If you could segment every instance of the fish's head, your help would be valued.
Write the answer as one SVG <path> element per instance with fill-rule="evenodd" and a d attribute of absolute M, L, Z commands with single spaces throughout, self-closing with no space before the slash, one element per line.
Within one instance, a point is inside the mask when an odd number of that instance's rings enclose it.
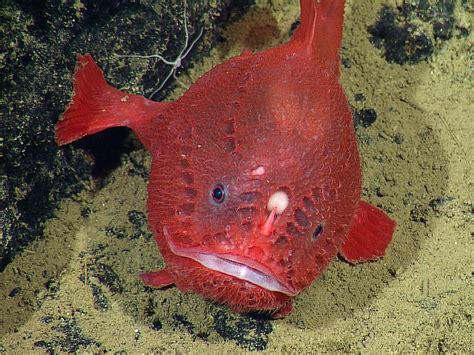
<path fill-rule="evenodd" d="M 260 64 L 259 71 L 247 76 L 244 84 L 239 84 L 249 70 L 241 61 L 229 62 L 201 79 L 177 102 L 173 112 L 175 119 L 161 131 L 168 134 L 156 148 L 149 190 L 149 207 L 150 219 L 169 270 L 173 273 L 176 285 L 182 290 L 199 293 L 232 306 L 232 298 L 246 298 L 246 309 L 275 308 L 295 296 L 310 284 L 336 254 L 348 229 L 360 192 L 360 167 L 352 120 L 342 90 L 338 84 L 319 80 L 317 88 L 313 77 L 293 69 L 292 65 L 302 66 L 299 58 L 290 56 L 285 70 L 274 71 L 269 65 Z M 208 86 L 204 96 L 199 86 L 214 82 L 212 75 L 220 76 L 224 71 L 226 83 L 216 87 Z"/>

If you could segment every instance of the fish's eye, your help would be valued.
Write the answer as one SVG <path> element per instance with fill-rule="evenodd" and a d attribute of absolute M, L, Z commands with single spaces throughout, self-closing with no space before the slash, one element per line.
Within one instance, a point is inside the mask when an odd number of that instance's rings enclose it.
<path fill-rule="evenodd" d="M 212 198 L 214 202 L 219 204 L 223 202 L 225 199 L 225 192 L 224 188 L 221 184 L 217 184 L 213 189 L 211 193 Z"/>

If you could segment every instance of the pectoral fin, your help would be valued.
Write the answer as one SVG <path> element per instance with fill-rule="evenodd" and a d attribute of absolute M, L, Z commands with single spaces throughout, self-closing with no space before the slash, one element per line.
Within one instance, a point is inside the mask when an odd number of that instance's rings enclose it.
<path fill-rule="evenodd" d="M 342 247 L 340 253 L 348 262 L 353 263 L 374 260 L 383 256 L 392 238 L 397 223 L 389 217 L 385 212 L 376 207 L 371 205 L 364 201 L 360 201 L 353 220 L 349 233 L 348 239 Z"/>
<path fill-rule="evenodd" d="M 170 272 L 165 268 L 165 269 L 155 272 L 140 273 L 140 277 L 145 285 L 157 288 L 161 288 L 174 284 L 174 280 Z"/>

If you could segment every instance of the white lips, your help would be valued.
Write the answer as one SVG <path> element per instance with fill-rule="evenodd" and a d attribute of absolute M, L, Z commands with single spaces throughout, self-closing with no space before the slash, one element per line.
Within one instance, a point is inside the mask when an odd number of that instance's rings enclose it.
<path fill-rule="evenodd" d="M 163 226 L 163 233 L 170 248 L 173 253 L 180 256 L 189 258 L 199 263 L 205 267 L 249 282 L 270 291 L 279 292 L 290 296 L 294 296 L 298 293 L 291 286 L 286 285 L 279 281 L 262 265 L 248 258 L 227 254 L 219 254 L 221 255 L 200 252 L 192 248 L 180 248 L 174 245 L 170 239 L 170 235 L 166 226 Z"/>

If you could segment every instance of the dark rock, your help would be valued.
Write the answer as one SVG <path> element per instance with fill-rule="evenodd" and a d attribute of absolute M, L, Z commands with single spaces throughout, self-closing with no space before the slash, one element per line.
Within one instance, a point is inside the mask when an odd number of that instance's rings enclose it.
<path fill-rule="evenodd" d="M 17 252 L 43 233 L 43 224 L 62 199 L 80 191 L 92 173 L 99 175 L 118 165 L 120 154 L 137 148 L 128 139 L 128 129 L 116 129 L 59 149 L 54 140 L 54 125 L 70 100 L 72 87 L 71 81 L 77 53 L 91 53 L 105 71 L 107 79 L 113 84 L 128 91 L 142 83 L 145 96 L 151 93 L 170 67 L 156 60 L 133 65 L 129 59 L 119 58 L 114 54 L 144 54 L 161 53 L 167 58 L 176 58 L 184 42 L 182 0 L 163 2 L 160 8 L 154 1 L 134 1 L 130 0 L 65 2 L 58 0 L 50 0 L 39 2 L 5 0 L 0 8 L 0 53 L 3 53 L 0 67 L 0 272 Z M 187 11 L 189 34 L 193 38 L 205 27 L 204 36 L 183 63 L 184 70 L 190 66 L 192 58 L 209 50 L 221 22 L 227 20 L 230 0 L 222 0 L 213 6 L 208 2 L 192 2 Z M 173 84 L 171 80 L 154 99 L 162 99 Z M 86 158 L 85 152 L 98 158 L 95 164 Z M 249 0 L 237 5 L 243 8 L 249 5 Z"/>
<path fill-rule="evenodd" d="M 364 109 L 355 111 L 353 116 L 355 126 L 361 126 L 365 128 L 369 127 L 375 122 L 377 118 L 377 114 L 375 110 L 371 108 L 367 109 Z"/>
<path fill-rule="evenodd" d="M 20 287 L 16 287 L 14 288 L 9 292 L 8 296 L 10 297 L 14 297 L 20 293 L 21 293 L 21 289 Z"/>
<path fill-rule="evenodd" d="M 368 31 L 372 36 L 369 40 L 378 48 L 384 49 L 384 54 L 387 61 L 399 64 L 415 64 L 419 62 L 430 58 L 435 50 L 440 47 L 439 42 L 448 40 L 452 37 L 455 27 L 454 6 L 454 2 L 450 0 L 414 0 L 416 1 L 404 2 L 400 7 L 394 8 L 387 5 L 383 6 L 379 13 L 379 17 L 376 23 L 368 27 Z"/>
<path fill-rule="evenodd" d="M 414 64 L 430 57 L 433 52 L 433 45 L 430 39 L 417 25 L 408 22 L 398 23 L 397 18 L 398 14 L 395 10 L 385 5 L 380 12 L 378 21 L 373 25 L 368 27 L 368 31 L 372 36 L 369 40 L 378 48 L 383 48 L 385 51 L 385 56 L 387 61 L 392 63 L 403 64 L 405 63 Z"/>
<path fill-rule="evenodd" d="M 194 334 L 194 325 L 189 321 L 188 321 L 186 317 L 180 314 L 174 314 L 173 317 L 173 322 L 177 327 L 186 329 L 188 333 L 193 334 Z"/>
<path fill-rule="evenodd" d="M 357 102 L 364 102 L 365 100 L 365 95 L 362 93 L 358 93 L 354 95 L 354 100 Z"/>
<path fill-rule="evenodd" d="M 98 286 L 94 284 L 90 284 L 91 290 L 92 288 L 92 293 L 94 301 L 94 307 L 99 310 L 104 311 L 108 310 L 109 306 L 109 302 L 108 299 L 101 288 Z"/>
<path fill-rule="evenodd" d="M 54 319 L 52 316 L 48 315 L 41 317 L 41 322 L 45 324 L 47 324 L 51 323 Z"/>
<path fill-rule="evenodd" d="M 272 323 L 267 319 L 259 319 L 248 316 L 243 316 L 227 313 L 223 311 L 220 311 L 214 315 L 214 329 L 225 339 L 233 340 L 240 346 L 248 350 L 255 351 L 265 350 L 267 348 L 268 340 L 268 336 L 273 330 Z"/>
<path fill-rule="evenodd" d="M 151 327 L 152 329 L 156 331 L 161 330 L 163 326 L 161 321 L 157 319 L 156 319 L 152 322 Z"/>

